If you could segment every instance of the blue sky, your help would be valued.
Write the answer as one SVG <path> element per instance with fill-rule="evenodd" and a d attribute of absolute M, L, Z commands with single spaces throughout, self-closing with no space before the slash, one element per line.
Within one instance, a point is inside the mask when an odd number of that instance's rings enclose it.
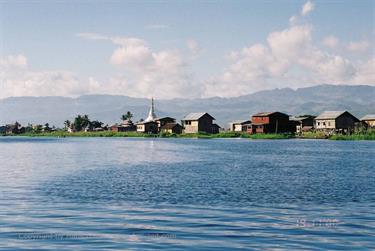
<path fill-rule="evenodd" d="M 163 1 L 3 1 L 0 4 L 0 83 L 3 92 L 0 97 L 31 95 L 36 96 L 53 95 L 72 96 L 97 93 L 119 94 L 141 97 L 155 96 L 160 98 L 222 96 L 234 96 L 243 95 L 264 89 L 288 87 L 295 88 L 323 83 L 342 84 L 375 84 L 374 69 L 374 44 L 375 30 L 374 1 L 357 0 L 353 1 Z"/>

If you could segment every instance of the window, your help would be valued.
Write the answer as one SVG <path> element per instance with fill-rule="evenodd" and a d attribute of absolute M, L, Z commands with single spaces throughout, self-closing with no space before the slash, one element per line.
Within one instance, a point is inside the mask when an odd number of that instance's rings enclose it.
<path fill-rule="evenodd" d="M 191 125 L 191 121 L 185 121 L 185 125 Z"/>

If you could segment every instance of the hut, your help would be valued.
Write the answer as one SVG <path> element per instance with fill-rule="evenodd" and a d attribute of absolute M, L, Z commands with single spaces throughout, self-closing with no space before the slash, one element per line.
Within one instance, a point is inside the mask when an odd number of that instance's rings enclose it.
<path fill-rule="evenodd" d="M 181 134 L 183 129 L 183 128 L 180 124 L 176 123 L 166 123 L 168 124 L 163 125 L 160 130 L 160 132 L 164 133 L 177 134 Z"/>
<path fill-rule="evenodd" d="M 144 121 L 136 123 L 136 128 L 137 132 L 142 133 L 146 133 L 153 134 L 158 133 L 158 127 L 156 122 L 152 121 Z"/>
<path fill-rule="evenodd" d="M 230 131 L 237 132 L 247 132 L 250 127 L 251 129 L 251 120 L 238 120 L 230 123 Z"/>
<path fill-rule="evenodd" d="M 346 133 L 351 132 L 354 130 L 355 126 L 359 121 L 359 119 L 354 116 L 347 111 L 324 111 L 324 112 L 315 118 L 315 120 L 316 130 L 321 131 L 323 131 L 333 133 Z"/>
<path fill-rule="evenodd" d="M 187 133 L 196 133 L 200 132 L 211 133 L 217 133 L 218 131 L 218 125 L 214 125 L 213 121 L 216 119 L 209 114 L 205 112 L 201 112 L 199 113 L 191 113 L 185 116 L 182 121 L 182 124 L 184 128 L 184 132 Z"/>
<path fill-rule="evenodd" d="M 290 120 L 292 123 L 294 122 L 296 128 L 295 129 L 296 133 L 300 133 L 304 132 L 311 131 L 314 129 L 314 118 L 317 116 L 307 115 L 301 115 L 303 116 L 299 116 L 291 117 Z"/>
<path fill-rule="evenodd" d="M 261 113 L 257 113 L 252 116 L 252 125 L 251 130 L 247 131 L 250 133 L 280 133 L 295 132 L 295 127 L 294 123 L 289 120 L 289 115 L 279 112 L 259 112 Z"/>
<path fill-rule="evenodd" d="M 371 114 L 367 115 L 361 118 L 361 121 L 365 123 L 366 123 L 367 126 L 371 128 L 375 128 L 375 114 Z"/>

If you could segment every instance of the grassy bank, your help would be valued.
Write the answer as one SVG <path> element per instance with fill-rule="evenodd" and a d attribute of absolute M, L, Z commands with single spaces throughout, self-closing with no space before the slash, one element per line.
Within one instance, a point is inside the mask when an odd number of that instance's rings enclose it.
<path fill-rule="evenodd" d="M 217 134 L 198 133 L 188 134 L 149 134 L 134 132 L 114 132 L 110 131 L 94 132 L 80 132 L 70 133 L 61 130 L 61 131 L 38 133 L 28 133 L 13 135 L 14 136 L 43 137 L 125 137 L 170 138 L 197 138 L 204 139 L 227 138 L 237 138 L 260 139 L 287 139 L 296 138 L 295 134 L 250 134 L 238 132 L 221 132 Z M 349 135 L 340 135 L 340 134 L 328 136 L 321 132 L 306 132 L 297 138 L 314 139 L 346 140 L 375 140 L 375 129 L 359 132 Z"/>
<path fill-rule="evenodd" d="M 209 139 L 220 138 L 239 138 L 260 139 L 286 139 L 293 138 L 294 136 L 290 134 L 253 134 L 253 135 L 245 133 L 237 132 L 219 132 L 221 133 L 213 134 L 200 133 L 192 134 L 183 134 L 175 135 L 179 138 L 205 138 Z"/>
<path fill-rule="evenodd" d="M 306 132 L 302 134 L 301 138 L 314 139 L 321 139 L 340 140 L 375 140 L 375 129 L 368 129 L 370 130 L 357 132 L 349 135 L 336 134 L 327 136 L 327 135 L 322 132 Z"/>
<path fill-rule="evenodd" d="M 33 133 L 29 133 L 19 134 L 19 136 L 40 137 L 156 137 L 159 135 L 150 134 L 146 134 L 134 132 L 114 132 L 110 131 L 92 132 L 77 132 L 71 133 L 64 131 L 55 131 L 55 132 Z"/>
<path fill-rule="evenodd" d="M 226 138 L 238 138 L 261 139 L 287 139 L 295 137 L 291 134 L 257 134 L 251 135 L 246 133 L 234 132 L 221 132 L 217 134 L 198 133 L 188 134 L 148 134 L 133 132 L 114 132 L 110 131 L 94 132 L 79 132 L 69 133 L 65 131 L 54 131 L 56 132 L 32 133 L 27 133 L 16 135 L 15 136 L 41 137 L 141 137 L 178 138 L 199 138 L 203 139 Z"/>
<path fill-rule="evenodd" d="M 335 140 L 375 140 L 375 130 L 371 131 L 373 132 L 365 133 L 356 133 L 349 135 L 333 135 L 328 139 Z"/>

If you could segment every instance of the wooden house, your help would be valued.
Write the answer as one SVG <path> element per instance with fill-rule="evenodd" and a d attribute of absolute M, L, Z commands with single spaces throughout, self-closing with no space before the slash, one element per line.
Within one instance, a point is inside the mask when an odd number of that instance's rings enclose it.
<path fill-rule="evenodd" d="M 316 116 L 308 115 L 305 115 L 301 116 L 291 117 L 290 120 L 292 123 L 294 122 L 296 129 L 295 128 L 296 133 L 300 133 L 304 132 L 311 131 L 314 129 L 314 120 Z"/>
<path fill-rule="evenodd" d="M 230 123 L 230 131 L 239 132 L 247 132 L 250 127 L 251 129 L 251 121 L 249 120 L 238 120 Z"/>
<path fill-rule="evenodd" d="M 158 126 L 156 122 L 152 121 L 144 121 L 136 124 L 137 132 L 144 133 L 158 133 Z"/>
<path fill-rule="evenodd" d="M 294 132 L 295 128 L 294 123 L 290 122 L 289 119 L 289 115 L 279 112 L 259 112 L 261 113 L 254 114 L 252 117 L 252 125 L 250 130 L 247 131 L 250 133 L 281 133 Z"/>
<path fill-rule="evenodd" d="M 214 123 L 212 126 L 212 130 L 211 133 L 215 134 L 219 133 L 221 128 L 218 124 Z"/>
<path fill-rule="evenodd" d="M 153 120 L 157 123 L 159 133 L 161 130 L 161 128 L 167 124 L 175 123 L 177 121 L 173 118 L 169 117 L 160 117 L 162 118 L 157 118 Z"/>
<path fill-rule="evenodd" d="M 137 127 L 134 125 L 132 121 L 128 119 L 129 120 L 124 120 L 122 124 L 116 124 L 111 126 L 110 129 L 111 131 L 116 132 L 123 132 L 136 131 Z"/>
<path fill-rule="evenodd" d="M 176 123 L 166 123 L 168 124 L 163 125 L 160 130 L 160 132 L 164 133 L 177 134 L 181 134 L 183 129 L 183 128 L 180 124 Z"/>
<path fill-rule="evenodd" d="M 329 132 L 344 132 L 342 133 L 350 132 L 354 130 L 355 126 L 359 121 L 359 119 L 354 116 L 347 111 L 326 111 L 321 114 L 315 118 L 315 122 L 316 130 L 324 131 Z"/>
<path fill-rule="evenodd" d="M 216 133 L 218 132 L 218 128 L 217 124 L 216 127 L 213 122 L 216 119 L 207 113 L 201 112 L 203 113 L 191 113 L 185 116 L 182 121 L 182 124 L 184 128 L 184 132 L 187 133 L 196 133 L 201 132 L 212 133 Z"/>
<path fill-rule="evenodd" d="M 366 123 L 367 126 L 371 128 L 375 128 L 375 114 L 371 114 L 367 115 L 362 118 L 361 119 L 362 122 Z"/>

